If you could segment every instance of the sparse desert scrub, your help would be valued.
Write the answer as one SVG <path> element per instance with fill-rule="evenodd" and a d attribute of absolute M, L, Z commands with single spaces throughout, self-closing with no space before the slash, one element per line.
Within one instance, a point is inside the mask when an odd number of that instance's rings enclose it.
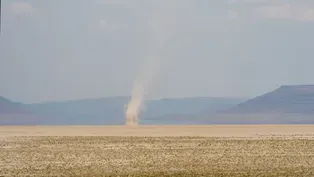
<path fill-rule="evenodd" d="M 257 139 L 240 139 L 200 137 L 90 137 L 48 137 L 12 137 L 4 140 L 0 140 L 0 176 L 116 176 L 259 176 L 314 176 L 314 140 L 293 138 L 287 139 L 279 138 Z"/>

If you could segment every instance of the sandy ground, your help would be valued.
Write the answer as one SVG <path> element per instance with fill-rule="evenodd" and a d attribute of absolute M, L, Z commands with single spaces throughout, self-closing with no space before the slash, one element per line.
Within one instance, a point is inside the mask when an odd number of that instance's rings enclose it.
<path fill-rule="evenodd" d="M 100 176 L 185 176 L 230 176 L 234 177 L 241 176 L 303 176 L 314 177 L 314 125 L 209 125 L 207 126 L 142 126 L 136 127 L 112 126 L 0 126 L 0 176 L 75 176 L 79 177 Z"/>
<path fill-rule="evenodd" d="M 140 126 L 136 127 L 116 126 L 4 126 L 0 127 L 0 138 L 15 136 L 130 136 L 149 137 L 172 136 L 191 136 L 214 137 L 270 137 L 275 136 L 292 137 L 301 137 L 314 138 L 314 125 L 214 125 L 194 126 Z"/>

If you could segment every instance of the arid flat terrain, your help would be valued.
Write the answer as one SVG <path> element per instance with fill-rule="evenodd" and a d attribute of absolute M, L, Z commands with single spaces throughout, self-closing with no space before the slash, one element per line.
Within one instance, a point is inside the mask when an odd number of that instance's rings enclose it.
<path fill-rule="evenodd" d="M 0 127 L 0 176 L 92 176 L 310 176 L 314 176 L 314 126 L 306 125 L 214 125 L 212 126 L 146 126 L 134 127 L 112 126 L 73 126 L 47 127 L 41 126 L 17 127 Z"/>
<path fill-rule="evenodd" d="M 134 136 L 149 137 L 172 136 L 190 136 L 213 137 L 245 137 L 268 136 L 301 136 L 314 137 L 314 125 L 202 125 L 190 125 L 188 126 L 140 126 L 136 127 L 116 126 L 4 126 L 0 127 L 0 137 L 23 136 Z"/>

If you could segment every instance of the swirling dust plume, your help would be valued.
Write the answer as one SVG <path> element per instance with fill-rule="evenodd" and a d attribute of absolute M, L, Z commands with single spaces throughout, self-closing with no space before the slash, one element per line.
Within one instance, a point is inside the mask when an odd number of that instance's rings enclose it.
<path fill-rule="evenodd" d="M 146 96 L 149 92 L 148 91 L 154 87 L 153 82 L 159 74 L 160 70 L 161 64 L 166 64 L 166 60 L 163 56 L 167 48 L 166 46 L 170 39 L 174 30 L 174 25 L 177 20 L 177 10 L 179 6 L 181 7 L 184 0 L 159 0 L 157 6 L 156 13 L 149 21 L 149 40 L 146 46 L 147 47 L 145 60 L 143 64 L 142 70 L 138 73 L 137 77 L 134 83 L 130 101 L 126 107 L 126 111 L 125 113 L 127 126 L 137 126 L 139 123 L 139 118 L 140 114 L 143 110 L 144 105 Z"/>

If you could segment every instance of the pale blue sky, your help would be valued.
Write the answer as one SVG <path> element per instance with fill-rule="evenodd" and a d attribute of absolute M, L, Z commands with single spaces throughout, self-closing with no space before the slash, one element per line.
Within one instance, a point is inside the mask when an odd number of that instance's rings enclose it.
<path fill-rule="evenodd" d="M 158 10 L 160 3 L 166 4 L 171 0 L 3 0 L 2 18 L 2 32 L 0 40 L 0 95 L 16 101 L 29 103 L 33 102 L 114 96 L 130 95 L 133 82 L 145 59 L 146 52 L 151 45 L 147 26 L 150 22 L 152 14 Z M 169 54 L 162 64 L 167 66 L 160 74 L 156 82 L 154 96 L 159 97 L 220 96 L 252 97 L 272 90 L 281 85 L 292 84 L 314 84 L 314 44 L 314 1 L 308 0 L 186 0 L 185 5 L 177 4 L 178 12 L 171 14 L 177 19 L 175 28 L 171 28 L 173 34 L 167 44 Z"/>

